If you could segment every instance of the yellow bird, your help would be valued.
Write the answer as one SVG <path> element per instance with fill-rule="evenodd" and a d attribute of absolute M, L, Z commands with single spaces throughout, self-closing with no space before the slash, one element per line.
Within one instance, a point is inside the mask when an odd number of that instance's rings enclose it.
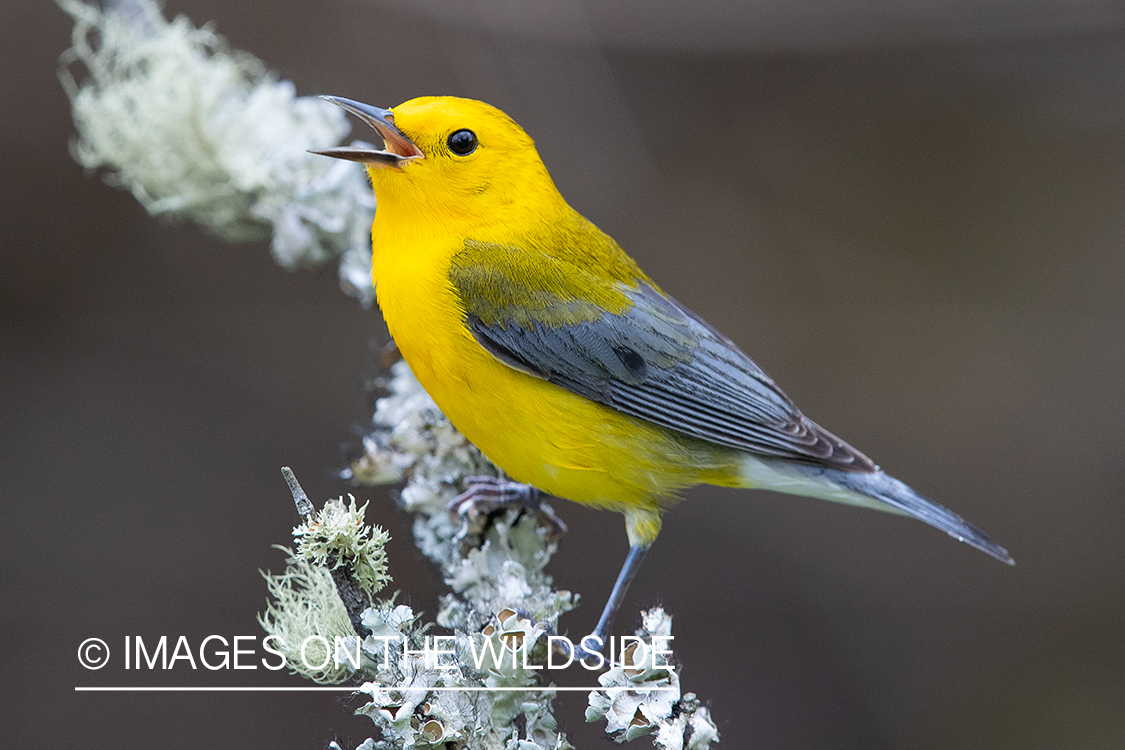
<path fill-rule="evenodd" d="M 1007 551 L 954 513 L 926 499 L 882 471 L 864 455 L 805 417 L 785 394 L 736 344 L 661 290 L 611 238 L 565 203 L 525 130 L 500 110 L 479 101 L 449 97 L 420 97 L 388 110 L 337 97 L 324 97 L 362 119 L 382 136 L 385 149 L 339 148 L 316 152 L 366 164 L 378 202 L 372 230 L 374 279 L 379 304 L 393 338 L 421 384 L 456 427 L 512 478 L 562 498 L 623 513 L 631 550 L 594 635 L 604 643 L 629 582 L 660 529 L 662 514 L 682 489 L 699 483 L 774 490 L 914 516 L 1008 564 L 1014 563 Z"/>

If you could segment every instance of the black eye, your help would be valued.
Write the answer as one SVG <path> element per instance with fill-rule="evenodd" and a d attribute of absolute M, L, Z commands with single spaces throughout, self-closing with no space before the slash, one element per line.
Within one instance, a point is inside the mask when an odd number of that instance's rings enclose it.
<path fill-rule="evenodd" d="M 461 129 L 451 134 L 447 141 L 449 149 L 455 154 L 465 156 L 473 152 L 476 148 L 478 143 L 476 135 L 470 130 L 466 129 Z"/>

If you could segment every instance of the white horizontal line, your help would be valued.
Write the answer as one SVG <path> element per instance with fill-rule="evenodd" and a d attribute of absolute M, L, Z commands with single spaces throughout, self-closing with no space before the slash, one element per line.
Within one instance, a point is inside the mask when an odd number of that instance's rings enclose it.
<path fill-rule="evenodd" d="M 315 692 L 322 691 L 345 692 L 363 692 L 360 687 L 320 686 L 298 686 L 228 687 L 206 686 L 197 687 L 183 686 L 75 686 L 75 692 Z M 675 687 L 650 687 L 632 688 L 620 686 L 604 687 L 572 687 L 568 686 L 538 687 L 433 686 L 387 687 L 375 685 L 377 689 L 408 691 L 409 690 L 421 690 L 441 692 L 549 692 L 578 691 L 582 692 L 631 690 L 660 691 L 675 690 Z"/>
<path fill-rule="evenodd" d="M 358 688 L 350 687 L 326 686 L 296 686 L 292 687 L 280 686 L 246 687 L 234 686 L 230 687 L 200 686 L 195 687 L 185 686 L 75 686 L 75 692 L 296 692 L 319 691 L 344 691 L 355 692 Z"/>

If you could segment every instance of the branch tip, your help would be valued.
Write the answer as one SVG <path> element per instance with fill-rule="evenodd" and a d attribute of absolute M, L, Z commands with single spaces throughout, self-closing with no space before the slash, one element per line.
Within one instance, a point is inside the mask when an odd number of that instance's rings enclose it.
<path fill-rule="evenodd" d="M 314 509 L 313 505 L 299 483 L 290 467 L 285 466 L 280 469 L 290 489 L 297 511 L 302 518 L 307 520 L 313 513 Z"/>

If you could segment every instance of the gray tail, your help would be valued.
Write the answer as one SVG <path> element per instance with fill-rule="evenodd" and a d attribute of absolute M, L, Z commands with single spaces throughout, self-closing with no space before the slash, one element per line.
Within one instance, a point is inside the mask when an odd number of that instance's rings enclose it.
<path fill-rule="evenodd" d="M 830 469 L 825 471 L 825 477 L 853 491 L 885 503 L 895 510 L 914 517 L 927 523 L 1009 565 L 1014 565 L 1015 561 L 1005 548 L 996 543 L 980 530 L 951 511 L 921 496 L 904 483 L 880 471 L 871 473 L 845 471 Z"/>

